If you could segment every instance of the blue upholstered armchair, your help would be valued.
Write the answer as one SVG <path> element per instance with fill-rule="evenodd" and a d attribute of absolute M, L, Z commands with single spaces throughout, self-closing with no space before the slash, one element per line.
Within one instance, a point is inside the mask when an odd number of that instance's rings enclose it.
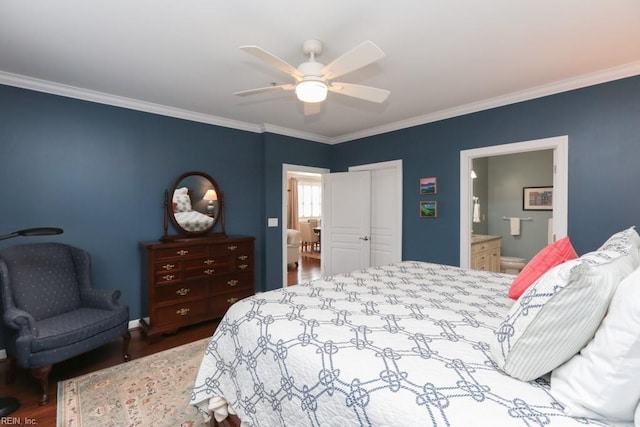
<path fill-rule="evenodd" d="M 123 358 L 128 361 L 128 346 L 130 339 L 128 329 L 129 313 L 128 306 L 118 303 L 120 290 L 91 289 L 91 267 L 89 254 L 81 249 L 58 243 L 35 243 L 15 246 L 0 250 L 0 286 L 2 302 L 4 334 L 9 362 L 7 382 L 13 381 L 17 367 L 28 368 L 40 382 L 44 391 L 39 404 L 44 405 L 48 400 L 48 378 L 52 365 L 98 347 L 121 335 L 124 339 Z"/>

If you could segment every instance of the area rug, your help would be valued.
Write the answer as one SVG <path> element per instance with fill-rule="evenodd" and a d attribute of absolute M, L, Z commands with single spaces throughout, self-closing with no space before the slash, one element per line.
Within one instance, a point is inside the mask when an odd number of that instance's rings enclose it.
<path fill-rule="evenodd" d="M 78 377 L 59 382 L 57 397 L 57 427 L 124 426 L 185 427 L 208 426 L 201 414 L 189 403 L 192 389 L 209 337 L 201 340 Z"/>

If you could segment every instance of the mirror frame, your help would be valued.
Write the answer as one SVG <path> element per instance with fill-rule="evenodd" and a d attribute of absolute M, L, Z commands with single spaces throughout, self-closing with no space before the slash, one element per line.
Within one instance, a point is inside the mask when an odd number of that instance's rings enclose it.
<path fill-rule="evenodd" d="M 181 238 L 196 238 L 211 235 L 221 237 L 225 237 L 224 203 L 224 196 L 217 183 L 211 176 L 203 172 L 193 171 L 181 174 L 174 182 L 172 186 L 169 190 L 165 190 L 165 198 L 164 203 L 165 207 L 164 224 L 164 234 L 161 240 L 173 240 Z M 176 189 L 180 188 L 183 181 L 192 176 L 197 176 L 208 182 L 215 191 L 217 195 L 217 215 L 215 215 L 213 222 L 208 228 L 198 231 L 191 231 L 187 230 L 180 225 L 176 219 L 173 210 L 173 195 Z M 168 234 L 168 224 L 170 220 L 174 228 L 179 234 L 179 236 L 172 236 Z M 221 224 L 221 232 L 212 232 L 218 224 Z"/>

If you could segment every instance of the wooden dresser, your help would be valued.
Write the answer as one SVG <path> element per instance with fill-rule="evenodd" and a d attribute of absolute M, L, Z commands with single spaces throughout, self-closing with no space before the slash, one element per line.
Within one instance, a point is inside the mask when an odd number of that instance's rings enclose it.
<path fill-rule="evenodd" d="M 229 307 L 238 300 L 254 294 L 254 238 L 245 236 L 229 236 L 225 237 L 208 237 L 162 242 L 144 242 L 140 244 L 142 259 L 142 313 L 148 313 L 149 318 L 141 318 L 140 323 L 143 332 L 149 341 L 154 341 L 164 333 L 174 333 L 181 327 L 212 319 L 221 318 Z"/>
<path fill-rule="evenodd" d="M 495 272 L 500 272 L 501 242 L 501 236 L 479 235 L 472 235 L 471 252 L 471 269 L 478 270 L 483 270 Z"/>

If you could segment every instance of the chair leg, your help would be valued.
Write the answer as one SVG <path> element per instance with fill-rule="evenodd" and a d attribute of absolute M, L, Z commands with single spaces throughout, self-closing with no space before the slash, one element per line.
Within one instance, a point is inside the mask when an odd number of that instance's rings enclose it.
<path fill-rule="evenodd" d="M 43 390 L 43 394 L 39 402 L 40 407 L 48 403 L 48 377 L 50 372 L 52 368 L 52 365 L 48 365 L 42 367 L 36 368 L 32 368 L 31 372 L 34 378 L 36 378 L 40 382 L 42 390 Z"/>
<path fill-rule="evenodd" d="M 129 361 L 130 360 L 129 349 L 129 344 L 131 340 L 131 336 L 129 331 L 127 329 L 127 331 L 123 336 L 124 343 L 123 344 L 123 358 L 125 362 Z"/>

